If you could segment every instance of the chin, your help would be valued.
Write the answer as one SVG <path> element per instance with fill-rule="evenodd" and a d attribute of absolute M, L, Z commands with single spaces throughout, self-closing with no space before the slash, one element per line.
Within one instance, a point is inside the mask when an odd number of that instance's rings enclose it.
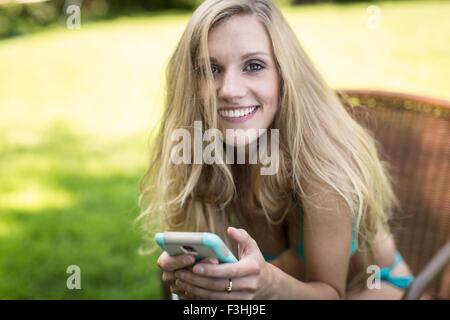
<path fill-rule="evenodd" d="M 259 129 L 255 128 L 225 128 L 225 131 L 223 133 L 224 140 L 226 144 L 236 147 L 241 147 L 255 143 L 260 135 Z M 226 135 L 227 132 L 231 133 L 231 135 Z"/>

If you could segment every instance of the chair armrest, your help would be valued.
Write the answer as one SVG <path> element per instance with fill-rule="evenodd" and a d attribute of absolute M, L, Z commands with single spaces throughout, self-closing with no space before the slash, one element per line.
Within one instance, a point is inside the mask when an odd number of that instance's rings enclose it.
<path fill-rule="evenodd" d="M 404 300 L 417 300 L 422 295 L 424 291 L 428 286 L 434 279 L 445 267 L 450 261 L 450 240 L 447 244 L 442 247 L 432 259 L 424 268 L 409 287 L 402 298 Z"/>

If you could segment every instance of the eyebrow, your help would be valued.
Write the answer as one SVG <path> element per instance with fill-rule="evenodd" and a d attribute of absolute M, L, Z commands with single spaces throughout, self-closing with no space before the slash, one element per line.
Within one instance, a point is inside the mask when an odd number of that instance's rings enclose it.
<path fill-rule="evenodd" d="M 269 56 L 269 54 L 265 52 L 251 52 L 247 53 L 241 56 L 241 59 L 245 59 L 252 56 L 259 55 Z M 213 61 L 217 62 L 218 60 L 214 57 L 210 57 L 210 60 Z"/>

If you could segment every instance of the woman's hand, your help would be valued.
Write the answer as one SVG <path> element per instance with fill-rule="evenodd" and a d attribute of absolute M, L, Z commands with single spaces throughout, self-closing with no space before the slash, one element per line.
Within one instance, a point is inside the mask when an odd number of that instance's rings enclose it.
<path fill-rule="evenodd" d="M 184 294 L 184 291 L 181 291 L 175 284 L 175 271 L 192 266 L 195 262 L 195 258 L 191 255 L 185 254 L 175 256 L 171 256 L 165 251 L 158 257 L 157 263 L 162 272 L 162 281 L 169 286 L 172 293 L 179 294 Z"/>
<path fill-rule="evenodd" d="M 162 278 L 163 282 L 169 286 L 171 293 L 177 294 L 181 299 L 188 298 L 185 293 L 185 291 L 178 287 L 175 283 L 175 271 L 180 270 L 186 269 L 186 271 L 191 270 L 195 262 L 195 257 L 189 254 L 184 254 L 175 256 L 171 256 L 165 251 L 158 257 L 157 263 L 162 272 Z M 218 261 L 215 259 L 206 258 L 201 261 L 201 263 L 209 263 L 218 264 Z"/>
<path fill-rule="evenodd" d="M 176 282 L 176 286 L 182 289 L 189 298 L 212 299 L 271 299 L 271 293 L 270 291 L 272 282 L 272 266 L 265 261 L 256 243 L 244 229 L 236 229 L 231 227 L 227 230 L 230 237 L 239 243 L 239 257 L 240 261 L 235 263 L 213 264 L 197 263 L 192 270 L 179 270 L 175 272 Z M 231 285 L 231 292 L 227 292 L 226 288 Z"/>

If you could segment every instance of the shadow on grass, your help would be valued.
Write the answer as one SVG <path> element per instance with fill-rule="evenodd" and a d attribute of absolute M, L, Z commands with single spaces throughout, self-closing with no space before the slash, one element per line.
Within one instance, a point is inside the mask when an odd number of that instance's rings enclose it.
<path fill-rule="evenodd" d="M 32 181 L 50 192 L 50 196 L 36 205 L 25 207 L 19 202 L 0 207 L 0 226 L 7 226 L 7 230 L 0 231 L 0 298 L 25 299 L 160 299 L 159 278 L 155 261 L 157 256 L 138 256 L 137 250 L 141 242 L 141 236 L 133 222 L 138 213 L 137 198 L 141 168 L 125 172 L 109 165 L 110 158 L 122 151 L 113 145 L 95 149 L 82 137 L 60 123 L 43 133 L 41 142 L 31 146 L 3 143 L 1 148 L 0 173 L 9 177 L 0 189 L 0 198 L 22 188 Z M 81 290 L 69 290 L 66 286 L 67 277 L 66 268 L 71 265 L 78 265 L 81 269 Z M 54 205 L 50 190 L 55 190 L 70 195 L 70 205 Z M 97 162 L 98 172 L 88 169 L 92 162 Z"/>

